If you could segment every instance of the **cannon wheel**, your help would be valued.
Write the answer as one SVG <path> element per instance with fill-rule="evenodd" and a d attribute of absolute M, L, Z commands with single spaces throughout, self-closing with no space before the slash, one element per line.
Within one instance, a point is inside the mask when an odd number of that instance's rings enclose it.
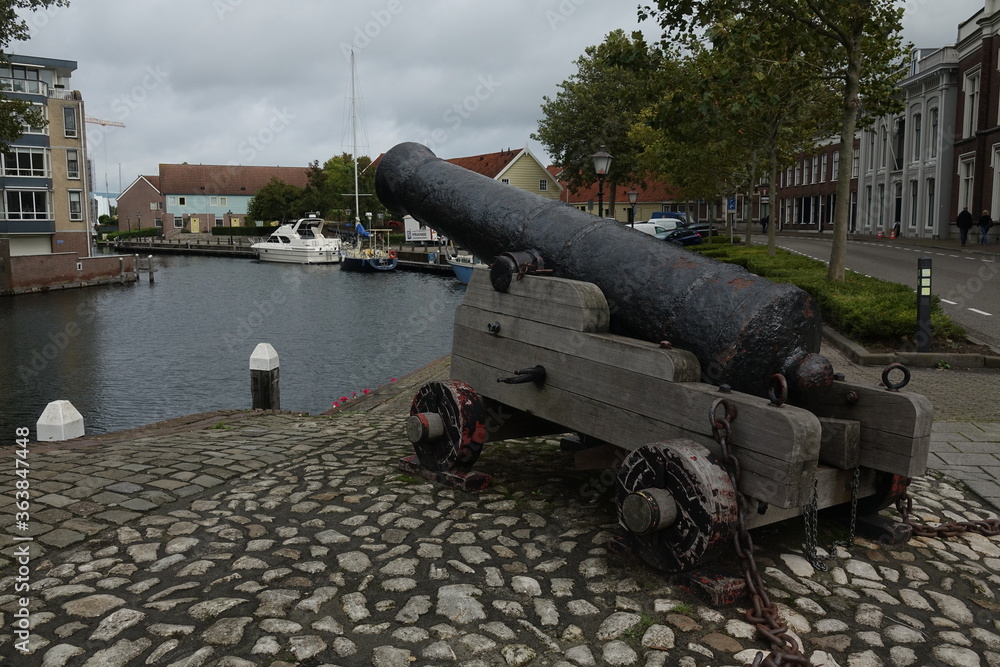
<path fill-rule="evenodd" d="M 435 472 L 471 467 L 478 458 L 486 438 L 485 411 L 479 396 L 467 383 L 456 380 L 430 382 L 423 385 L 415 396 L 411 405 L 409 429 L 416 454 L 422 467 Z M 429 418 L 438 422 L 440 434 L 434 433 L 428 435 L 425 427 Z"/>
<path fill-rule="evenodd" d="M 626 529 L 633 551 L 649 565 L 668 572 L 683 572 L 712 557 L 718 549 L 726 545 L 738 513 L 737 495 L 728 474 L 705 447 L 688 440 L 645 444 L 629 454 L 619 470 L 615 498 L 619 521 Z"/>

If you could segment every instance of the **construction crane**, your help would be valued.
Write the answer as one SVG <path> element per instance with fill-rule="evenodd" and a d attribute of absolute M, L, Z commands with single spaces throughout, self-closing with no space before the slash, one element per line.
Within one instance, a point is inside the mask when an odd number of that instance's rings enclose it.
<path fill-rule="evenodd" d="M 104 126 L 125 127 L 124 123 L 118 121 L 103 119 L 98 118 L 90 116 L 85 116 L 85 122 L 99 125 Z"/>

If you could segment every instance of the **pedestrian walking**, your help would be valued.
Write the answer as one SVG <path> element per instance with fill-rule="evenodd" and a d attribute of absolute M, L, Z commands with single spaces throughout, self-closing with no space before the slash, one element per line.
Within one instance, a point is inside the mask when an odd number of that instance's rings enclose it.
<path fill-rule="evenodd" d="M 988 245 L 988 233 L 993 224 L 993 223 L 988 210 L 984 210 L 979 220 L 978 225 L 981 233 L 980 244 L 983 245 Z"/>
<path fill-rule="evenodd" d="M 957 217 L 956 224 L 960 233 L 961 246 L 965 247 L 967 240 L 969 231 L 973 224 L 973 218 L 966 205 Z"/>
<path fill-rule="evenodd" d="M 760 219 L 761 229 L 762 233 L 766 235 L 769 223 L 769 216 L 765 215 Z"/>

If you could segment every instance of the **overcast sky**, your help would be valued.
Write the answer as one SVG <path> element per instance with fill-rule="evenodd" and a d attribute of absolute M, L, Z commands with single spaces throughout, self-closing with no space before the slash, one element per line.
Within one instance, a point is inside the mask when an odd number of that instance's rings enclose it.
<path fill-rule="evenodd" d="M 642 30 L 651 42 L 660 36 L 654 24 L 637 22 L 635 0 L 509 0 L 502 2 L 459 0 L 358 0 L 349 3 L 317 0 L 71 0 L 70 6 L 30 15 L 31 40 L 11 45 L 10 53 L 77 61 L 71 87 L 82 92 L 88 116 L 124 122 L 125 129 L 87 125 L 96 190 L 128 185 L 139 174 L 155 174 L 159 163 L 303 166 L 352 150 L 348 109 L 350 49 L 355 49 L 366 140 L 359 141 L 359 154 L 379 155 L 401 141 L 420 141 L 445 159 L 527 146 L 545 162 L 545 150 L 528 136 L 536 130 L 543 96 L 555 96 L 557 85 L 576 71 L 573 61 L 613 29 Z M 954 43 L 958 24 L 983 7 L 984 0 L 906 0 L 903 36 L 917 46 L 930 48 Z"/>

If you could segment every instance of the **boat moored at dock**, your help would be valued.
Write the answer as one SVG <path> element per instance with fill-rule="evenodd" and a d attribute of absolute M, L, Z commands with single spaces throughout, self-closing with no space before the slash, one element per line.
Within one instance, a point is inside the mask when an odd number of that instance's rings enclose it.
<path fill-rule="evenodd" d="M 340 262 L 342 246 L 340 238 L 326 237 L 323 233 L 324 220 L 313 215 L 287 224 L 280 225 L 265 241 L 253 244 L 251 247 L 261 261 L 306 264 L 327 264 Z"/>

